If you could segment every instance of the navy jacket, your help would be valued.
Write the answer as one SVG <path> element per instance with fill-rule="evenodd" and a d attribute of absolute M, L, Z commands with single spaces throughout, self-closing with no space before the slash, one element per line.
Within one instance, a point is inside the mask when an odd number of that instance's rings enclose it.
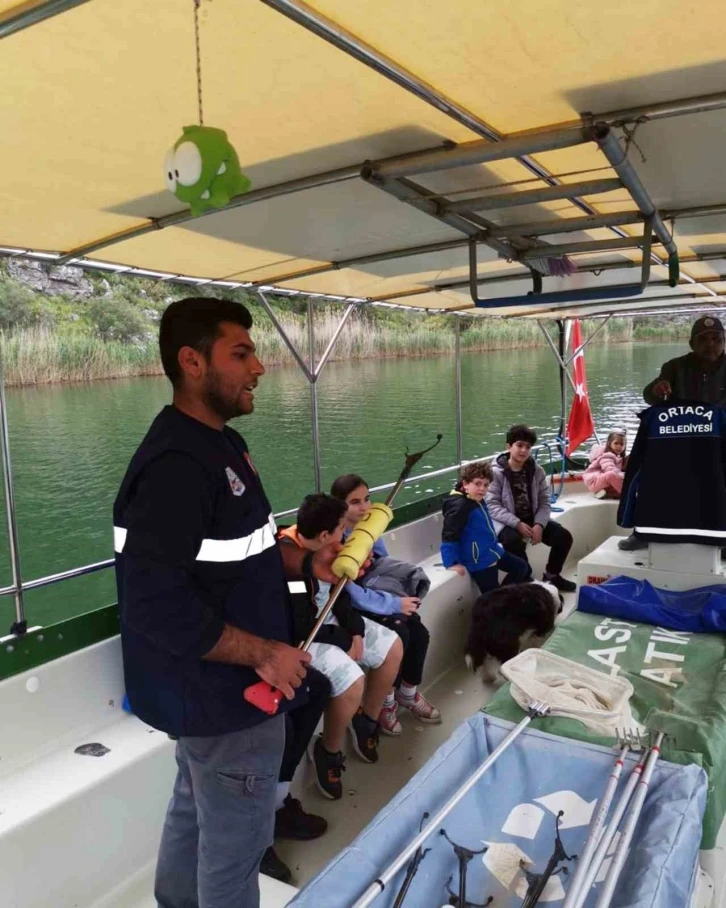
<path fill-rule="evenodd" d="M 692 401 L 652 406 L 640 414 L 641 423 L 628 462 L 618 514 L 619 526 L 632 527 L 648 541 L 726 545 L 726 410 L 718 406 Z"/>
<path fill-rule="evenodd" d="M 216 736 L 264 722 L 267 716 L 242 698 L 245 687 L 260 680 L 252 668 L 202 660 L 202 656 L 216 644 L 226 622 L 261 637 L 291 643 L 291 632 L 286 580 L 275 536 L 276 527 L 269 503 L 241 436 L 228 427 L 219 432 L 169 406 L 159 413 L 130 463 L 114 505 L 114 533 L 118 594 L 126 687 L 132 711 L 148 724 L 173 735 Z M 282 700 L 281 710 L 303 701 L 304 684 L 294 701 Z"/>
<path fill-rule="evenodd" d="M 494 526 L 485 502 L 478 503 L 458 490 L 454 490 L 444 501 L 442 510 L 444 518 L 442 533 L 442 541 L 440 549 L 444 566 L 448 568 L 455 564 L 461 564 L 471 573 L 484 570 L 498 563 L 504 553 L 504 549 L 498 541 Z"/>

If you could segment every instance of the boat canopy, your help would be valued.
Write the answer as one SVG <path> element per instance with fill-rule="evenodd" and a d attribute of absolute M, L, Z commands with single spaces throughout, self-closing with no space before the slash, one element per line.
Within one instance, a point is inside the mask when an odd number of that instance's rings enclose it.
<path fill-rule="evenodd" d="M 535 5 L 428 0 L 316 0 L 312 7 L 296 0 L 198 0 L 204 124 L 225 129 L 253 186 L 223 209 L 196 217 L 164 187 L 163 161 L 185 126 L 199 123 L 194 0 L 53 0 L 19 3 L 0 0 L 1 129 L 0 242 L 4 255 L 31 255 L 162 278 L 320 295 L 324 298 L 483 316 L 547 318 L 719 307 L 726 287 L 726 173 L 723 144 L 726 127 L 726 72 L 719 0 L 690 4 L 677 0 L 602 3 L 543 0 Z"/>

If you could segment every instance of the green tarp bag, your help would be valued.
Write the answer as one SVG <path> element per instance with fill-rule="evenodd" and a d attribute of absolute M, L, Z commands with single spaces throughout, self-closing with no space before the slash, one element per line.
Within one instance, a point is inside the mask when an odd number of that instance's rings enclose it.
<path fill-rule="evenodd" d="M 634 687 L 631 706 L 635 719 L 652 729 L 667 733 L 662 757 L 676 763 L 695 763 L 705 769 L 709 778 L 709 794 L 703 829 L 702 848 L 713 848 L 726 810 L 726 635 L 676 631 L 576 611 L 558 628 L 545 645 L 547 650 L 606 673 L 624 675 Z M 547 717 L 534 720 L 533 726 L 551 734 L 607 745 L 614 741 L 597 736 L 575 719 Z M 507 684 L 500 689 L 484 709 L 488 713 L 516 723 L 525 715 L 512 698 Z"/>

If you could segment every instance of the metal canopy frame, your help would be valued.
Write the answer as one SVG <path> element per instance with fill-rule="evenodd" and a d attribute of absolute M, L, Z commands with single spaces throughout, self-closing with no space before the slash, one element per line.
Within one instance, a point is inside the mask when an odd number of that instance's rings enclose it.
<path fill-rule="evenodd" d="M 96 238 L 76 248 L 56 254 L 18 250 L 0 250 L 0 254 L 27 255 L 60 264 L 72 262 L 86 268 L 106 269 L 168 281 L 247 288 L 256 293 L 310 385 L 316 489 L 321 485 L 317 407 L 317 382 L 349 317 L 358 305 L 392 305 L 391 301 L 420 293 L 522 279 L 531 272 L 479 278 L 474 271 L 466 282 L 452 282 L 367 300 L 281 289 L 276 283 L 381 261 L 467 246 L 476 253 L 476 244 L 483 241 L 502 256 L 525 265 L 533 258 L 560 255 L 568 247 L 535 242 L 537 238 L 599 227 L 612 230 L 617 240 L 570 245 L 568 254 L 643 247 L 641 278 L 641 287 L 650 263 L 667 264 L 650 252 L 651 229 L 670 257 L 669 286 L 677 284 L 675 244 L 663 221 L 683 217 L 700 217 L 726 213 L 726 203 L 658 213 L 610 127 L 709 111 L 726 109 L 726 92 L 595 114 L 586 112 L 577 120 L 553 128 L 530 130 L 504 137 L 479 117 L 299 0 L 262 0 L 267 4 L 464 126 L 485 140 L 426 150 L 370 163 L 351 165 L 265 187 L 234 198 L 224 210 L 361 178 L 457 230 L 463 238 L 341 260 L 283 274 L 262 282 L 229 281 L 173 275 L 85 259 L 87 255 L 136 237 L 192 220 L 189 210 L 146 221 L 110 236 Z M 492 193 L 467 199 L 450 200 L 432 193 L 408 178 L 412 174 L 433 172 L 450 167 L 496 160 L 511 157 L 547 186 L 531 190 Z M 23 583 L 17 541 L 4 388 L 0 374 L 0 429 L 13 585 L 0 590 L 0 595 L 14 595 L 16 607 L 15 635 L 26 631 L 22 592 L 112 566 L 113 559 Z M 619 177 L 565 184 L 530 156 L 540 151 L 571 147 L 586 141 L 596 142 Z M 485 220 L 478 212 L 498 210 L 568 198 L 585 216 L 560 222 L 544 221 L 503 226 Z M 294 347 L 269 304 L 266 293 L 308 296 L 308 360 Z M 0 40 L 81 4 L 89 0 L 28 0 L 0 17 Z M 315 365 L 314 298 L 348 304 L 320 361 Z M 615 312 L 594 315 L 604 321 L 568 360 L 565 355 L 569 318 L 558 318 L 559 350 L 542 323 L 540 327 L 559 362 L 564 411 L 566 400 L 566 379 L 573 383 L 568 369 L 574 358 L 605 326 Z M 457 464 L 413 479 L 446 474 L 463 462 L 460 319 L 468 314 L 456 311 L 454 318 L 456 363 L 455 376 L 457 436 Z M 615 190 L 625 186 L 639 211 L 601 215 L 581 198 Z M 635 267 L 635 262 L 623 261 L 580 266 L 580 272 Z M 695 279 L 683 273 L 679 279 L 703 288 L 712 299 L 721 297 L 705 283 L 722 278 Z M 631 237 L 620 228 L 643 220 L 647 237 Z M 689 256 L 688 262 L 726 258 L 726 250 Z M 648 314 L 672 311 L 715 311 L 711 308 L 678 308 L 675 297 L 664 297 L 675 304 Z M 616 308 L 621 315 L 637 314 L 637 310 L 627 310 L 627 301 Z M 531 313 L 557 317 L 557 311 L 544 308 Z M 597 291 L 601 298 L 616 295 L 611 287 Z M 547 305 L 551 294 L 540 294 L 537 301 Z"/>
<path fill-rule="evenodd" d="M 319 493 L 322 489 L 322 471 L 320 453 L 320 442 L 317 387 L 317 383 L 345 326 L 358 304 L 354 302 L 348 303 L 320 359 L 316 365 L 315 344 L 314 303 L 312 298 L 308 298 L 307 307 L 308 363 L 296 348 L 271 306 L 264 292 L 258 288 L 256 293 L 272 323 L 303 373 L 310 386 L 310 395 L 315 491 Z"/>
<path fill-rule="evenodd" d="M 540 132 L 523 138 L 505 139 L 495 144 L 478 141 L 426 153 L 414 161 L 392 158 L 385 162 L 366 165 L 361 172 L 362 178 L 387 193 L 469 236 L 469 281 L 472 300 L 477 307 L 491 309 L 532 304 L 531 296 L 480 299 L 477 292 L 477 243 L 484 243 L 508 260 L 525 263 L 557 256 L 642 248 L 641 282 L 609 288 L 609 299 L 624 299 L 643 292 L 649 281 L 653 233 L 668 253 L 669 284 L 674 288 L 680 279 L 678 253 L 672 236 L 617 139 L 606 124 L 598 123 L 589 128 Z M 467 207 L 467 199 L 453 202 L 411 181 L 410 174 L 438 172 L 460 167 L 595 142 L 618 175 L 618 180 L 600 181 L 599 191 L 611 191 L 615 184 L 627 190 L 638 212 L 614 212 L 608 215 L 588 214 L 582 218 L 552 220 L 497 227 Z M 643 237 L 619 236 L 615 239 L 551 244 L 539 237 L 603 227 L 613 227 L 644 221 Z M 567 303 L 597 299 L 603 296 L 602 290 L 591 288 L 542 294 L 540 271 L 534 264 L 534 293 L 549 303 Z M 568 187 L 556 187 L 558 198 L 575 198 L 582 183 Z M 495 194 L 489 201 L 487 208 L 496 208 L 498 198 Z M 481 209 L 482 198 L 475 198 L 473 203 Z M 590 190 L 598 188 L 592 180 Z"/>

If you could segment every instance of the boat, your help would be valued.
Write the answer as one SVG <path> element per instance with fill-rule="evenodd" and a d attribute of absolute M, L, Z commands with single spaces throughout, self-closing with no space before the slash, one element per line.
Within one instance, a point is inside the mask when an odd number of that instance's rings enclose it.
<path fill-rule="evenodd" d="M 476 318 L 533 319 L 553 351 L 552 376 L 561 389 L 560 437 L 575 386 L 569 362 L 611 318 L 719 312 L 726 281 L 717 264 L 726 258 L 726 194 L 719 141 L 726 114 L 719 4 L 656 3 L 595 5 L 546 0 L 535 11 L 463 0 L 305 4 L 299 0 L 158 0 L 153 5 L 139 0 L 0 0 L 0 75 L 3 83 L 0 255 L 183 284 L 254 292 L 289 345 L 311 388 L 312 488 L 321 488 L 317 382 L 351 313 L 366 305 L 449 317 L 459 364 L 462 324 Z M 0 425 L 13 582 L 0 593 L 14 600 L 15 620 L 0 641 L 0 903 L 17 908 L 150 908 L 156 850 L 174 772 L 173 742 L 123 709 L 124 689 L 116 606 L 104 607 L 50 626 L 36 625 L 23 594 L 113 566 L 110 524 L 108 560 L 29 580 L 20 571 L 5 393 L 0 383 Z M 412 728 L 385 747 L 388 769 L 371 792 L 364 767 L 349 763 L 343 803 L 314 805 L 330 822 L 330 833 L 313 843 L 279 850 L 295 871 L 295 888 L 261 877 L 263 907 L 275 908 L 305 895 L 305 883 L 334 860 L 495 694 L 462 664 L 461 653 L 474 593 L 470 580 L 444 570 L 438 554 L 441 497 L 399 507 L 385 540 L 393 554 L 424 566 L 432 585 L 421 611 L 433 639 L 424 684 L 446 716 L 440 728 Z M 664 562 L 662 552 L 618 553 L 615 503 L 587 495 L 560 446 L 544 445 L 538 455 L 551 474 L 558 519 L 576 538 L 566 572 L 583 587 L 618 573 L 645 577 L 660 587 L 691 589 L 696 580 L 723 576 L 720 565 L 684 571 L 691 550 Z M 163 158 L 190 122 L 224 128 L 253 187 L 195 215 L 163 186 Z M 317 303 L 340 304 L 339 328 L 320 361 L 291 345 L 270 304 L 277 295 L 306 298 L 312 351 Z M 723 827 L 694 865 L 688 908 L 726 905 Z M 463 460 L 462 386 L 459 368 L 450 394 L 457 425 L 457 461 L 436 474 L 454 478 Z M 577 351 L 568 349 L 571 325 L 585 316 L 598 325 Z M 570 594 L 552 640 L 555 647 L 577 614 Z M 542 571 L 541 552 L 532 550 L 533 567 Z"/>

